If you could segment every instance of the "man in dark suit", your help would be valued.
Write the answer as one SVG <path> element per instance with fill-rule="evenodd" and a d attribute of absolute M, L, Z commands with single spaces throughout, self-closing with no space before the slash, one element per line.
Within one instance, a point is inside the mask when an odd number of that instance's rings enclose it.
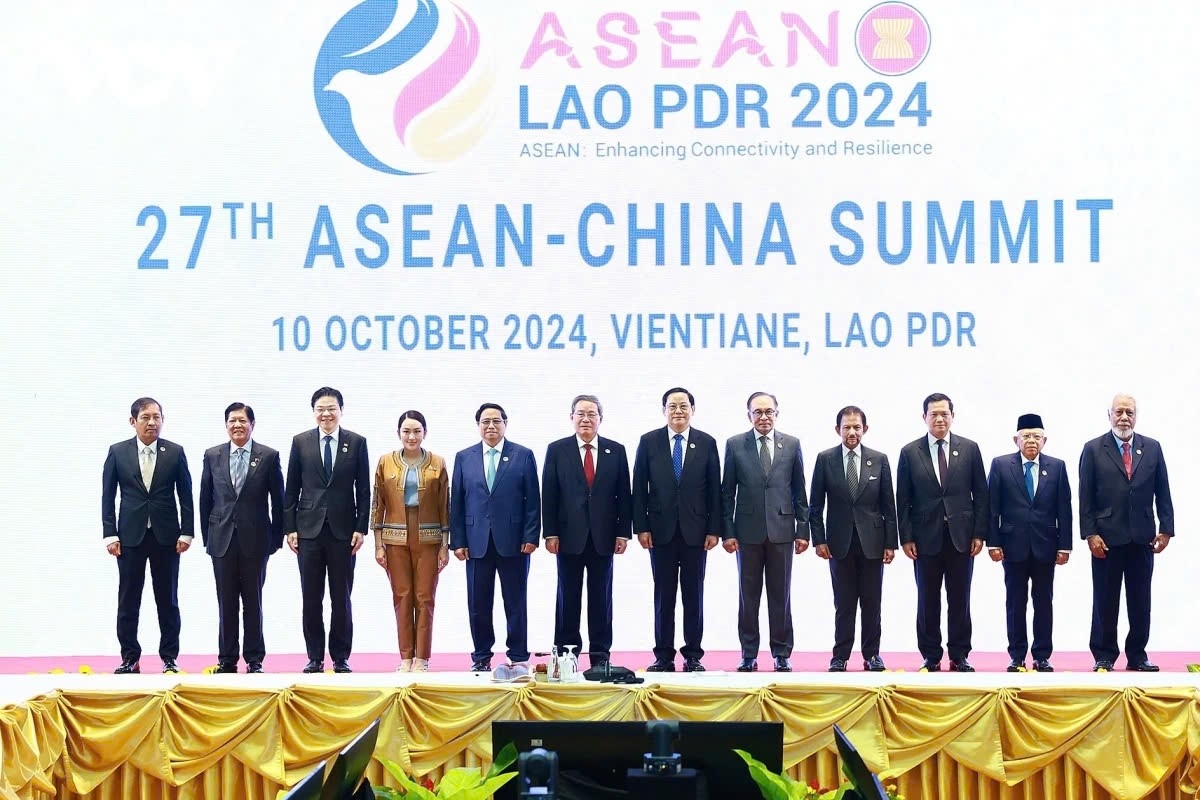
<path fill-rule="evenodd" d="M 117 631 L 122 661 L 115 674 L 139 673 L 141 649 L 137 635 L 146 568 L 149 564 L 160 631 L 159 652 L 164 673 L 178 673 L 180 618 L 177 595 L 179 555 L 188 549 L 195 534 L 191 477 L 184 452 L 179 445 L 159 438 L 164 420 L 160 404 L 152 398 L 142 397 L 132 403 L 130 421 L 136 437 L 110 446 L 102 472 L 102 529 L 107 552 L 116 558 L 119 572 Z M 121 497 L 118 519 L 116 504 L 118 489 Z"/>
<path fill-rule="evenodd" d="M 714 437 L 690 427 L 695 402 L 692 393 L 678 386 L 665 392 L 662 400 L 667 426 L 642 435 L 635 456 L 632 491 L 634 529 L 642 547 L 649 550 L 654 584 L 655 660 L 646 671 L 675 671 L 675 606 L 677 589 L 682 599 L 684 620 L 684 644 L 679 650 L 684 659 L 684 671 L 702 671 L 703 589 L 707 552 L 717 545 L 721 523 L 721 494 L 719 457 Z"/>
<path fill-rule="evenodd" d="M 353 633 L 351 594 L 353 585 L 355 561 L 369 525 L 371 480 L 367 442 L 362 436 L 340 427 L 343 405 L 343 394 L 328 386 L 314 392 L 311 402 L 318 428 L 294 436 L 288 464 L 284 510 L 284 528 L 289 548 L 298 555 L 302 594 L 302 620 L 308 660 L 303 673 L 322 672 L 326 645 L 323 611 L 325 585 L 328 578 L 331 606 L 328 650 L 336 673 L 349 673 Z"/>
<path fill-rule="evenodd" d="M 210 448 L 204 454 L 199 501 L 201 531 L 208 554 L 212 558 L 219 613 L 218 653 L 217 673 L 236 673 L 239 653 L 239 603 L 244 615 L 244 655 L 248 673 L 262 673 L 265 654 L 262 608 L 262 589 L 265 581 L 268 557 L 282 546 L 284 485 L 279 452 L 251 439 L 255 423 L 253 408 L 237 401 L 225 409 L 225 423 L 229 441 Z"/>
<path fill-rule="evenodd" d="M 1026 617 L 1027 603 L 1031 593 L 1033 602 L 1033 668 L 1040 672 L 1052 672 L 1053 587 L 1055 566 L 1067 563 L 1071 552 L 1073 527 L 1071 493 L 1065 462 L 1042 453 L 1047 438 L 1041 418 L 1036 414 L 1024 414 L 1019 417 L 1015 439 L 1019 452 L 994 458 L 988 475 L 991 519 L 987 544 L 992 561 L 1002 562 L 1005 575 L 1009 672 L 1021 672 L 1029 648 Z"/>
<path fill-rule="evenodd" d="M 736 554 L 739 574 L 738 631 L 742 657 L 737 670 L 741 672 L 756 671 L 760 640 L 759 609 L 764 580 L 767 592 L 769 644 L 776 672 L 789 672 L 794 640 L 790 601 L 792 558 L 808 548 L 808 507 L 802 454 L 799 439 L 775 430 L 779 407 L 775 395 L 755 391 L 747 401 L 747 416 L 753 426 L 750 431 L 729 438 L 726 443 L 722 484 L 723 544 L 725 551 Z"/>
<path fill-rule="evenodd" d="M 475 414 L 482 441 L 455 454 L 451 487 L 450 546 L 459 560 L 466 560 L 467 598 L 470 628 L 473 642 L 472 671 L 490 672 L 495 636 L 493 621 L 494 592 L 498 574 L 507 624 L 506 652 L 510 667 L 527 674 L 529 654 L 527 628 L 527 587 L 530 556 L 538 546 L 541 524 L 540 499 L 536 459 L 531 450 L 506 439 L 507 414 L 502 407 L 493 403 L 483 403 Z"/>
<path fill-rule="evenodd" d="M 561 653 L 564 646 L 575 645 L 577 653 L 582 646 L 581 619 L 583 586 L 586 571 L 590 665 L 598 668 L 609 661 L 612 642 L 612 597 L 613 555 L 623 554 L 632 536 L 630 474 L 625 448 L 619 443 L 597 435 L 603 416 L 602 404 L 595 395 L 578 395 L 572 402 L 570 415 L 576 435 L 552 442 L 547 449 L 541 486 L 543 533 L 547 551 L 557 556 L 558 584 L 554 645 Z"/>
<path fill-rule="evenodd" d="M 921 669 L 938 672 L 943 652 L 941 634 L 941 589 L 945 584 L 948 626 L 946 646 L 953 672 L 975 672 L 968 660 L 972 634 L 970 595 L 974 558 L 982 550 L 989 521 L 989 496 L 981 453 L 975 442 L 949 433 L 954 415 L 953 403 L 947 395 L 937 393 L 927 396 L 922 407 L 928 434 L 904 447 L 899 456 L 896 485 L 899 537 L 905 554 L 914 561 L 918 593 L 917 628 L 918 647 L 924 659 Z"/>
<path fill-rule="evenodd" d="M 1173 507 L 1165 461 L 1159 442 L 1135 433 L 1136 400 L 1128 395 L 1116 395 L 1108 413 L 1111 431 L 1087 443 L 1081 454 L 1079 472 L 1080 535 L 1086 539 L 1092 557 L 1093 607 L 1090 647 L 1095 660 L 1094 671 L 1111 670 L 1119 653 L 1117 633 L 1121 589 L 1124 582 L 1129 629 L 1125 644 L 1128 671 L 1156 672 L 1160 668 L 1149 661 L 1146 651 L 1151 618 L 1151 586 L 1154 555 L 1162 552 L 1174 535 Z M 1155 507 L 1159 520 L 1155 527 Z"/>
<path fill-rule="evenodd" d="M 856 611 L 861 607 L 862 624 L 861 647 L 864 671 L 884 671 L 886 667 L 880 655 L 882 582 L 884 565 L 891 563 L 898 548 L 896 513 L 891 470 L 887 455 L 862 445 L 862 438 L 868 430 L 865 412 L 855 406 L 848 406 L 838 411 L 835 428 L 841 439 L 841 445 L 820 452 L 813 470 L 810 522 L 817 555 L 829 561 L 835 610 L 835 638 L 829 672 L 845 672 L 854 640 Z"/>

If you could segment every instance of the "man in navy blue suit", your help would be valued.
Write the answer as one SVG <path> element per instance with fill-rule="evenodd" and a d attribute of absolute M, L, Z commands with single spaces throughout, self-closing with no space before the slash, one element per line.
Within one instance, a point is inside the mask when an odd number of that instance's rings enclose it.
<path fill-rule="evenodd" d="M 455 454 L 451 490 L 450 546 L 459 560 L 466 560 L 467 594 L 469 622 L 473 642 L 472 671 L 490 672 L 495 635 L 492 619 L 495 583 L 499 577 L 507 625 L 506 653 L 511 665 L 523 665 L 528 662 L 527 623 L 527 585 L 530 555 L 537 548 L 540 534 L 540 499 L 536 459 L 531 450 L 506 439 L 507 414 L 499 404 L 485 403 L 475 413 L 482 441 Z"/>
<path fill-rule="evenodd" d="M 627 453 L 620 443 L 597 435 L 603 416 L 602 404 L 595 395 L 578 395 L 572 402 L 570 415 L 576 434 L 551 443 L 547 449 L 541 486 L 543 531 L 547 551 L 557 557 L 558 583 L 554 643 L 557 650 L 569 645 L 582 648 L 581 622 L 583 589 L 586 575 L 590 666 L 600 667 L 609 660 L 612 642 L 612 587 L 614 555 L 623 554 L 632 535 L 630 477 Z"/>
<path fill-rule="evenodd" d="M 1071 493 L 1065 462 L 1042 453 L 1047 438 L 1041 417 L 1036 414 L 1024 414 L 1019 417 L 1014 441 L 1019 448 L 1018 452 L 994 458 L 989 471 L 990 519 L 987 542 L 989 555 L 994 562 L 1002 562 L 1005 575 L 1009 672 L 1017 672 L 1024 668 L 1025 657 L 1030 650 L 1027 632 L 1027 602 L 1031 593 L 1033 604 L 1033 668 L 1040 672 L 1052 672 L 1053 586 L 1056 566 L 1066 564 L 1071 552 L 1073 527 Z"/>
<path fill-rule="evenodd" d="M 104 542 L 108 553 L 116 558 L 119 572 L 117 631 L 122 660 L 115 674 L 140 673 L 141 648 L 137 636 L 146 569 L 149 565 L 160 630 L 159 652 L 164 673 L 176 673 L 179 648 L 180 618 L 177 593 L 180 554 L 188 550 L 195 535 L 191 475 L 181 446 L 159 438 L 164 419 L 160 404 L 151 397 L 141 397 L 132 403 L 130 421 L 136 437 L 110 446 L 103 468 L 102 491 L 102 522 Z M 116 501 L 119 490 L 120 497 L 119 516 Z"/>
<path fill-rule="evenodd" d="M 1111 670 L 1119 653 L 1117 634 L 1121 587 L 1124 580 L 1129 629 L 1125 644 L 1126 670 L 1156 673 L 1160 668 L 1149 661 L 1146 651 L 1151 617 L 1151 585 L 1154 555 L 1163 552 L 1174 533 L 1173 508 L 1165 459 L 1158 441 L 1134 433 L 1137 401 L 1130 395 L 1115 396 L 1108 414 L 1111 430 L 1086 444 L 1081 454 L 1079 469 L 1079 500 L 1080 534 L 1087 542 L 1092 557 L 1093 609 L 1090 642 L 1095 671 Z M 1157 506 L 1158 526 L 1154 525 Z"/>
<path fill-rule="evenodd" d="M 636 451 L 632 485 L 634 529 L 641 545 L 650 552 L 654 589 L 655 660 L 646 670 L 675 672 L 675 607 L 677 590 L 682 599 L 684 645 L 678 650 L 684 659 L 684 671 L 702 671 L 703 589 L 707 552 L 718 544 L 723 521 L 722 514 L 719 458 L 715 438 L 690 426 L 695 404 L 693 394 L 678 386 L 664 393 L 662 400 L 667 426 L 643 434 Z"/>

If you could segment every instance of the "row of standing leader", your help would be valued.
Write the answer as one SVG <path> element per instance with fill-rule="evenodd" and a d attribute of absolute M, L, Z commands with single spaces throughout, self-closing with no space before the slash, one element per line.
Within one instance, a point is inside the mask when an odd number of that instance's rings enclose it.
<path fill-rule="evenodd" d="M 821 453 L 814 469 L 811 514 L 805 494 L 802 458 L 798 442 L 774 429 L 779 407 L 773 395 L 757 391 L 746 403 L 752 430 L 727 442 L 723 499 L 713 439 L 689 426 L 695 398 L 682 387 L 664 393 L 663 409 L 668 425 L 642 437 L 634 463 L 632 492 L 618 498 L 610 521 L 587 519 L 592 499 L 566 502 L 557 489 L 539 498 L 535 462 L 529 451 L 503 439 L 507 417 L 499 405 L 486 403 L 476 412 L 482 443 L 459 453 L 455 461 L 454 486 L 446 518 L 417 526 L 448 533 L 454 554 L 468 562 L 468 606 L 474 594 L 486 594 L 486 609 L 471 609 L 474 669 L 490 667 L 491 592 L 472 592 L 472 561 L 499 561 L 483 577 L 493 585 L 498 571 L 509 611 L 503 561 L 519 552 L 527 556 L 538 545 L 541 507 L 545 506 L 547 550 L 563 555 L 578 555 L 599 521 L 619 554 L 632 526 L 641 544 L 651 550 L 655 581 L 655 661 L 648 669 L 672 669 L 675 584 L 683 584 L 685 669 L 702 669 L 702 561 L 697 586 L 695 565 L 688 565 L 688 548 L 712 549 L 723 537 L 727 551 L 739 553 L 741 604 L 738 633 L 743 645 L 742 670 L 756 669 L 758 600 L 765 575 L 771 626 L 771 648 L 777 670 L 786 671 L 791 648 L 790 612 L 784 621 L 776 606 L 788 607 L 786 592 L 768 563 L 747 556 L 746 545 L 777 544 L 780 537 L 798 553 L 807 548 L 809 527 L 819 555 L 830 560 L 838 620 L 831 670 L 844 669 L 853 637 L 854 605 L 862 605 L 864 669 L 882 669 L 877 649 L 878 593 L 869 590 L 874 567 L 891 561 L 899 541 L 905 553 L 915 561 L 918 586 L 918 644 L 927 670 L 941 669 L 940 590 L 944 581 L 948 597 L 950 667 L 970 672 L 970 561 L 987 541 L 992 559 L 1005 561 L 1009 606 L 1009 647 L 1014 669 L 1023 658 L 1024 600 L 1031 581 L 1035 609 L 1033 655 L 1036 669 L 1050 668 L 1045 584 L 1052 584 L 1054 563 L 1065 563 L 1071 548 L 1070 492 L 1062 462 L 1040 453 L 1046 435 L 1037 415 L 1024 415 L 1018 422 L 1018 453 L 993 460 L 989 491 L 977 445 L 949 432 L 954 406 L 946 395 L 929 395 L 922 407 L 929 434 L 903 448 L 897 468 L 895 511 L 887 456 L 860 445 L 867 428 L 865 411 L 849 405 L 838 413 L 836 427 L 843 444 Z M 249 536 L 238 537 L 241 555 L 250 557 L 250 573 L 259 572 L 257 604 L 253 597 L 254 575 L 233 575 L 234 586 L 223 589 L 218 560 L 224 560 L 233 531 L 263 528 L 276 543 L 286 529 L 288 543 L 301 557 L 302 584 L 319 584 L 320 594 L 305 586 L 305 637 L 311 659 L 305 670 L 322 666 L 324 635 L 320 614 L 325 578 L 329 577 L 333 610 L 329 644 L 335 670 L 347 672 L 350 644 L 349 589 L 334 588 L 347 577 L 327 557 L 338 548 L 307 548 L 316 558 L 304 558 L 302 542 L 349 530 L 350 554 L 358 551 L 367 528 L 404 533 L 405 524 L 380 519 L 379 480 L 388 456 L 381 459 L 376 478 L 376 502 L 369 516 L 365 440 L 340 428 L 341 394 L 325 386 L 312 397 L 318 430 L 298 435 L 294 440 L 282 516 L 278 513 L 281 477 L 277 453 L 254 442 L 241 478 L 264 461 L 274 459 L 275 487 L 264 495 L 258 522 L 233 513 L 236 503 L 223 514 L 213 510 L 215 464 L 223 462 L 230 485 L 237 481 L 237 444 L 250 444 L 254 412 L 243 404 L 233 403 L 225 413 L 230 442 L 207 451 L 201 490 L 201 525 L 217 576 L 222 622 L 220 668 L 236 662 L 236 613 L 239 598 L 247 610 L 247 663 L 252 672 L 261 669 L 262 655 L 252 643 L 262 637 L 248 617 L 261 613 L 261 574 L 254 564 L 264 556 L 246 552 Z M 1148 636 L 1149 580 L 1153 565 L 1113 547 L 1161 552 L 1173 532 L 1166 468 L 1156 441 L 1132 434 L 1137 408 L 1132 398 L 1121 394 L 1110 409 L 1111 433 L 1088 444 L 1081 457 L 1080 520 L 1093 557 L 1094 601 L 1092 644 L 1097 669 L 1111 669 L 1117 654 L 1115 629 L 1121 576 L 1128 578 L 1131 631 L 1126 648 L 1129 669 L 1155 669 L 1145 655 L 1142 628 Z M 166 485 L 170 519 L 161 514 L 157 525 L 132 502 L 116 469 L 126 444 L 156 445 L 142 452 L 168 454 L 173 446 L 157 437 L 162 425 L 161 405 L 149 398 L 140 398 L 130 411 L 136 441 L 114 445 L 105 464 L 104 516 L 106 545 L 121 563 L 122 545 L 137 547 L 148 530 L 160 544 L 173 544 L 176 554 L 188 548 L 191 537 L 191 487 L 181 448 L 177 485 Z M 624 448 L 606 438 L 589 448 L 603 418 L 599 398 L 583 394 L 572 401 L 571 416 L 576 429 L 575 441 L 580 465 L 589 485 L 597 467 L 615 453 L 624 478 L 617 485 L 629 486 Z M 332 504 L 315 488 L 304 491 L 303 443 L 318 443 L 321 432 L 332 435 L 311 461 L 319 467 L 318 482 L 330 483 L 339 454 L 357 463 L 353 503 Z M 500 480 L 518 453 L 528 455 L 519 513 L 492 514 L 492 482 Z M 122 666 L 134 672 L 140 652 L 126 600 L 134 599 L 122 569 L 117 632 L 122 648 Z M 478 452 L 489 495 L 479 514 L 467 514 L 460 464 L 472 464 L 471 450 Z M 419 459 L 430 456 L 420 445 L 425 433 L 424 417 L 412 411 L 402 416 L 399 432 L 405 449 L 389 455 L 403 461 L 406 450 Z M 565 610 L 561 573 L 555 644 L 569 644 L 572 610 L 578 632 L 578 601 Z M 428 615 L 417 608 L 413 626 L 398 624 L 402 656 L 406 652 L 404 627 L 414 630 L 427 651 L 433 605 L 428 597 Z M 1123 474 L 1126 503 L 1111 490 L 1119 489 L 1097 465 L 1105 450 Z M 529 658 L 522 631 L 509 620 L 509 659 L 516 664 Z M 671 543 L 678 532 L 682 551 L 669 557 L 673 579 L 655 564 L 655 550 Z M 164 628 L 163 663 L 173 665 L 170 627 L 160 603 L 160 628 Z M 738 450 L 754 455 L 757 440 L 758 486 L 751 469 L 738 471 Z M 610 643 L 590 630 L 592 660 L 605 660 Z M 419 417 L 417 445 L 405 440 L 404 420 Z M 138 559 L 142 575 L 149 560 L 157 598 L 160 590 L 152 551 Z M 607 576 L 607 603 L 589 595 L 589 607 L 611 608 L 611 564 Z M 1018 477 L 1015 505 L 1005 498 L 1006 474 Z M 397 586 L 381 535 L 376 555 Z M 773 468 L 785 448 L 793 461 L 791 471 Z M 558 536 L 581 528 L 569 518 L 583 509 L 582 536 Z M 756 591 L 746 579 L 745 560 L 758 570 Z M 122 491 L 121 520 L 116 520 L 113 509 L 117 485 Z M 553 483 L 549 453 L 543 478 L 544 490 Z M 444 545 L 436 557 L 436 575 L 447 563 Z M 850 560 L 854 575 L 839 575 L 838 563 Z M 680 502 L 690 484 L 698 481 L 701 491 Z M 1152 503 L 1157 499 L 1161 531 L 1154 528 Z M 404 658 L 405 663 L 428 662 L 428 653 Z M 174 488 L 179 491 L 181 518 L 174 513 Z M 155 506 L 145 485 L 144 512 Z M 1142 491 L 1135 491 L 1135 473 L 1143 475 Z M 659 589 L 660 582 L 670 587 L 670 603 Z M 130 526 L 121 523 L 145 517 L 145 524 Z M 1021 470 L 1019 460 L 1039 467 Z M 1036 490 L 1043 482 L 1055 492 Z M 1108 554 L 1119 555 L 1108 569 Z M 828 497 L 828 529 L 823 515 Z M 267 512 L 267 496 L 276 510 Z"/>

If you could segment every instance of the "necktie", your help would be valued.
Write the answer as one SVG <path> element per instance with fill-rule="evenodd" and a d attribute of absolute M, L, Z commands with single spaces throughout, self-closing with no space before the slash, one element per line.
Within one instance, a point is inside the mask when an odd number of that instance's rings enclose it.
<path fill-rule="evenodd" d="M 1122 455 L 1123 463 L 1127 478 L 1131 480 L 1132 476 L 1132 464 L 1130 448 L 1130 444 L 1127 442 L 1122 442 Z"/>
<path fill-rule="evenodd" d="M 324 440 L 324 461 L 323 459 L 325 477 L 326 481 L 331 480 L 333 471 L 332 440 L 332 435 L 325 435 Z"/>
<path fill-rule="evenodd" d="M 153 449 L 147 446 L 141 451 L 140 468 L 141 474 L 145 487 L 149 490 L 152 482 L 154 465 L 153 456 Z"/>
<path fill-rule="evenodd" d="M 857 463 L 857 456 L 855 451 L 851 450 L 847 455 L 846 479 L 849 492 L 851 499 L 857 496 L 859 484 L 859 469 Z"/>
<path fill-rule="evenodd" d="M 765 435 L 760 437 L 759 442 L 759 459 L 765 476 L 769 473 L 772 463 L 769 441 Z"/>
<path fill-rule="evenodd" d="M 678 433 L 673 436 L 674 442 L 672 453 L 672 464 L 676 481 L 680 482 L 683 466 L 683 451 L 682 447 L 683 435 Z"/>
<path fill-rule="evenodd" d="M 584 445 L 585 455 L 584 454 L 583 469 L 585 478 L 588 488 L 591 489 L 594 483 L 595 475 L 595 465 L 592 450 L 593 446 L 589 443 Z"/>
<path fill-rule="evenodd" d="M 498 451 L 494 448 L 490 448 L 487 452 L 488 456 L 488 461 L 486 467 L 486 481 L 489 492 L 492 490 L 496 475 L 496 459 Z"/>
<path fill-rule="evenodd" d="M 1036 466 L 1035 463 L 1030 461 L 1025 463 L 1024 468 L 1024 474 L 1026 490 L 1031 501 L 1034 499 L 1035 491 L 1034 481 L 1032 472 L 1034 467 Z"/>
<path fill-rule="evenodd" d="M 232 475 L 233 485 L 236 493 L 240 494 L 246 477 L 246 450 L 239 447 L 236 451 L 232 469 Z"/>
<path fill-rule="evenodd" d="M 939 482 L 944 488 L 948 471 L 948 464 L 945 452 L 945 439 L 937 439 L 938 457 L 938 474 Z"/>

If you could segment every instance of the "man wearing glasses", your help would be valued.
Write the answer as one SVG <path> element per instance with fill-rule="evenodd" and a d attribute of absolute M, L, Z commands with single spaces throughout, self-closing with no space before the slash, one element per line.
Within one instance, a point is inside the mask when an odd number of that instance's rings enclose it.
<path fill-rule="evenodd" d="M 351 597 L 356 554 L 362 546 L 369 525 L 371 478 L 366 439 L 340 426 L 343 404 L 341 391 L 324 386 L 313 393 L 311 404 L 318 427 L 296 435 L 292 442 L 285 485 L 284 524 L 288 546 L 298 557 L 302 594 L 302 620 L 308 660 L 303 673 L 322 673 L 326 644 L 323 610 L 326 579 L 328 581 L 331 605 L 328 649 L 335 673 L 349 673 L 353 633 Z"/>
<path fill-rule="evenodd" d="M 761 593 L 766 582 L 770 649 L 776 672 L 791 672 L 790 659 L 794 644 L 790 599 L 792 557 L 807 550 L 809 542 L 809 516 L 802 454 L 799 439 L 774 429 L 779 412 L 776 396 L 765 392 L 754 392 L 747 401 L 747 416 L 753 427 L 747 432 L 727 439 L 722 483 L 723 545 L 727 552 L 736 554 L 739 574 L 738 630 L 742 656 L 738 672 L 756 671 L 760 641 L 759 616 Z"/>
<path fill-rule="evenodd" d="M 530 554 L 537 548 L 540 534 L 540 499 L 536 460 L 531 450 L 505 439 L 507 416 L 500 404 L 483 403 L 475 414 L 482 441 L 455 454 L 450 497 L 450 546 L 459 560 L 466 561 L 467 597 L 470 630 L 473 642 L 472 672 L 490 672 L 495 635 L 492 619 L 496 578 L 499 577 L 507 627 L 506 649 L 510 669 L 504 673 L 509 678 L 528 675 L 527 612 L 527 585 Z"/>
<path fill-rule="evenodd" d="M 581 622 L 583 589 L 586 575 L 590 666 L 597 669 L 608 662 L 612 643 L 612 601 L 613 555 L 623 554 L 632 535 L 630 477 L 626 449 L 619 443 L 597 435 L 604 415 L 600 401 L 595 395 L 579 395 L 572 401 L 570 417 L 576 434 L 551 443 L 547 449 L 542 478 L 543 531 L 547 551 L 556 556 L 558 580 L 554 645 L 561 653 L 563 646 L 582 648 Z"/>
<path fill-rule="evenodd" d="M 643 434 L 636 452 L 632 485 L 634 529 L 641 545 L 650 552 L 654 589 L 655 660 L 646 671 L 675 672 L 675 607 L 677 590 L 683 601 L 683 646 L 678 650 L 684 659 L 684 672 L 703 672 L 701 639 L 703 634 L 703 585 L 707 554 L 718 542 L 721 523 L 721 494 L 719 457 L 714 437 L 689 426 L 694 410 L 694 395 L 678 386 L 664 393 L 662 400 L 667 426 Z"/>

